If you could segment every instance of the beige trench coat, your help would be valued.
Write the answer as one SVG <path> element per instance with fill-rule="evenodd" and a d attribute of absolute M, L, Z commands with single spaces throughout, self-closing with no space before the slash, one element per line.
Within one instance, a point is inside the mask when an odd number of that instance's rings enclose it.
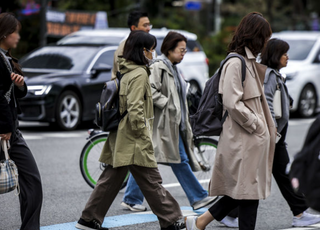
<path fill-rule="evenodd" d="M 119 56 L 122 56 L 123 54 L 124 47 L 126 40 L 126 39 L 122 41 L 119 45 L 117 49 L 114 53 L 114 58 L 112 72 L 112 79 L 116 79 L 116 74 L 118 70 L 119 72 L 119 64 L 118 60 Z"/>
<path fill-rule="evenodd" d="M 155 155 L 158 163 L 180 163 L 181 159 L 179 151 L 179 126 L 181 119 L 181 113 L 180 102 L 178 92 L 174 81 L 174 77 L 166 65 L 161 61 L 157 61 L 150 67 L 151 73 L 150 78 L 151 88 L 154 105 L 154 115 L 153 140 Z M 190 165 L 193 171 L 199 171 L 201 169 L 194 155 L 193 148 L 194 148 L 193 141 L 193 136 L 190 124 L 187 120 L 187 130 L 182 134 L 182 138 L 184 141 L 186 152 L 188 156 Z M 161 84 L 161 76 L 163 70 L 163 80 Z M 185 81 L 182 87 L 186 87 Z M 185 103 L 187 104 L 186 98 Z"/>
<path fill-rule="evenodd" d="M 155 159 L 152 141 L 153 113 L 153 103 L 149 78 L 150 70 L 145 66 L 136 64 L 119 57 L 120 71 L 124 75 L 121 81 L 119 96 L 120 98 L 119 107 L 121 115 L 126 109 L 129 113 L 121 120 L 117 131 L 111 131 L 102 151 L 99 161 L 113 166 L 113 168 L 130 165 L 136 165 L 146 167 L 156 168 L 157 164 Z"/>
<path fill-rule="evenodd" d="M 210 195 L 226 195 L 235 199 L 243 199 L 254 200 L 267 198 L 270 194 L 271 187 L 272 169 L 275 145 L 275 137 L 276 129 L 264 94 L 263 85 L 266 67 L 260 64 L 256 63 L 255 58 L 249 49 L 246 46 L 246 78 L 242 87 L 241 72 L 241 61 L 237 58 L 233 58 L 228 61 L 223 68 L 219 85 L 219 93 L 222 93 L 224 110 L 226 109 L 229 114 L 223 126 L 223 130 L 220 137 L 215 160 L 213 173 L 209 187 Z"/>

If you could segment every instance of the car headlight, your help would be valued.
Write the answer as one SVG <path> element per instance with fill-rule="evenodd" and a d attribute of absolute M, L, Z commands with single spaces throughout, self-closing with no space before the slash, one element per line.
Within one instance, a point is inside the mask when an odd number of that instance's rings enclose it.
<path fill-rule="evenodd" d="M 44 95 L 48 94 L 52 87 L 52 85 L 31 85 L 33 86 L 28 86 L 28 92 L 33 94 L 36 95 Z"/>

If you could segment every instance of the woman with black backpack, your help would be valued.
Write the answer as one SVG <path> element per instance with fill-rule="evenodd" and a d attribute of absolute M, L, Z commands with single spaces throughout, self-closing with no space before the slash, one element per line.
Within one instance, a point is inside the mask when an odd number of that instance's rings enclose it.
<path fill-rule="evenodd" d="M 177 202 L 171 195 L 162 185 L 162 179 L 159 173 L 154 155 L 152 139 L 153 115 L 153 104 L 149 79 L 150 72 L 149 67 L 149 63 L 152 58 L 152 51 L 156 48 L 157 42 L 155 37 L 143 31 L 132 31 L 127 39 L 124 47 L 123 56 L 118 59 L 120 72 L 123 76 L 120 81 L 119 104 L 120 114 L 127 113 L 120 122 L 117 130 L 111 131 L 102 151 L 99 161 L 107 165 L 100 177 L 84 209 L 76 227 L 83 230 L 108 229 L 102 226 L 104 218 L 119 191 L 122 184 L 129 170 L 137 182 L 148 202 L 153 212 L 158 218 L 162 230 L 176 230 L 184 228 L 184 224 L 175 222 L 183 217 L 180 208 Z"/>

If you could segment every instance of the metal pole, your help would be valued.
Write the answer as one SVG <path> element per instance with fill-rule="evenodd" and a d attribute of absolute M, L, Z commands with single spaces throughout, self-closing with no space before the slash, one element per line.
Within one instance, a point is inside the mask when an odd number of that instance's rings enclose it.
<path fill-rule="evenodd" d="M 222 0 L 215 0 L 215 28 L 214 32 L 215 30 L 214 34 L 216 34 L 220 32 L 221 28 L 221 22 L 220 11 L 220 7 Z"/>
<path fill-rule="evenodd" d="M 46 45 L 47 42 L 46 37 L 46 20 L 47 4 L 47 0 L 41 0 L 40 17 L 40 42 L 39 44 L 41 47 Z"/>

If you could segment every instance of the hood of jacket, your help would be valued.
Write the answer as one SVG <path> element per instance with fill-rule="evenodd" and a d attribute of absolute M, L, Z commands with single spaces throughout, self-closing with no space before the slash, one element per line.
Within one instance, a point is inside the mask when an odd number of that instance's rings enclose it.
<path fill-rule="evenodd" d="M 146 70 L 148 75 L 150 75 L 150 71 L 148 67 L 144 65 L 139 65 L 135 63 L 134 62 L 129 60 L 129 61 L 122 57 L 119 57 L 118 60 L 119 65 L 119 69 L 121 73 L 121 74 L 125 74 L 134 70 L 138 68 L 142 68 L 141 67 L 145 69 Z"/>

